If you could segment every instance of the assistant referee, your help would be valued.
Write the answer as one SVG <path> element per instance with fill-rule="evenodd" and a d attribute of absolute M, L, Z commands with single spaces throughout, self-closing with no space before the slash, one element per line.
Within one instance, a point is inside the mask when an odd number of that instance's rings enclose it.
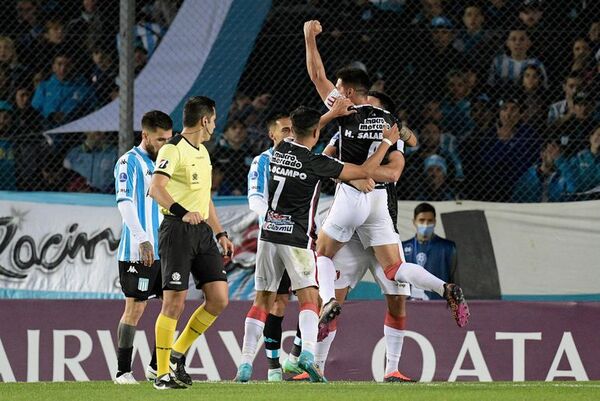
<path fill-rule="evenodd" d="M 161 259 L 163 298 L 162 309 L 155 326 L 157 357 L 157 377 L 154 383 L 155 389 L 179 389 L 192 384 L 190 376 L 186 373 L 184 355 L 196 338 L 208 329 L 228 304 L 228 288 L 221 255 L 213 238 L 213 231 L 225 255 L 232 255 L 234 247 L 219 222 L 211 196 L 211 164 L 209 154 L 202 143 L 209 140 L 215 129 L 216 112 L 214 100 L 203 96 L 195 96 L 186 101 L 183 113 L 183 131 L 160 149 L 149 192 L 161 207 L 161 211 L 165 216 L 159 231 L 159 252 Z M 192 314 L 185 328 L 173 345 L 173 339 L 177 322 L 184 308 L 190 272 L 193 277 L 197 288 L 202 290 L 205 296 L 205 303 Z"/>

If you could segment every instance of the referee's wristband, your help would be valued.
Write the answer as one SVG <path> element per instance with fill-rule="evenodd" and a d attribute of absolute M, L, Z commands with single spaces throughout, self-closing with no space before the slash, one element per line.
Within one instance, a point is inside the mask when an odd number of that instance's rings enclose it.
<path fill-rule="evenodd" d="M 222 231 L 224 232 L 217 233 L 215 237 L 217 239 L 215 240 L 219 240 L 221 237 L 225 237 L 228 238 L 228 233 L 226 231 Z"/>
<path fill-rule="evenodd" d="M 393 144 L 393 142 L 387 138 L 383 138 L 382 142 L 386 143 L 390 146 L 394 145 Z"/>
<path fill-rule="evenodd" d="M 183 207 L 183 206 L 176 202 L 171 205 L 169 209 L 170 213 L 171 213 L 176 216 L 182 218 L 188 213 L 188 210 Z"/>

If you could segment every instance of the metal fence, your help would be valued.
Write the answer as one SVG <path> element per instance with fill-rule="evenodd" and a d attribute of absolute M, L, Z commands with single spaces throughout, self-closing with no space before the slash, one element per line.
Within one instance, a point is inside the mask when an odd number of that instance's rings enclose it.
<path fill-rule="evenodd" d="M 561 201 L 594 198 L 600 186 L 600 109 L 600 2 L 535 0 L 350 0 L 344 1 L 274 0 L 237 84 L 237 92 L 230 104 L 218 104 L 228 123 L 218 125 L 219 140 L 208 145 L 213 157 L 213 188 L 216 195 L 245 195 L 247 171 L 253 156 L 270 146 L 265 121 L 271 114 L 304 105 L 323 108 L 306 72 L 302 25 L 308 19 L 319 19 L 324 29 L 317 42 L 328 73 L 333 80 L 335 69 L 350 65 L 365 69 L 373 81 L 373 89 L 388 93 L 396 102 L 394 114 L 418 134 L 419 147 L 406 149 L 406 166 L 398 186 L 400 199 L 439 200 L 466 199 L 507 202 Z M 96 184 L 97 177 L 112 177 L 112 164 L 116 158 L 116 133 L 84 133 L 80 135 L 54 136 L 51 146 L 38 132 L 84 114 L 110 100 L 118 91 L 115 76 L 119 2 L 86 14 L 85 6 L 97 2 L 21 1 L 14 2 L 16 8 L 2 11 L 5 38 L 0 41 L 1 72 L 6 77 L 0 112 L 0 131 L 3 152 L 0 182 L 2 189 L 111 192 L 113 183 Z M 171 1 L 137 1 L 136 27 L 140 33 L 135 52 L 136 73 L 140 71 L 164 34 L 181 2 Z M 87 93 L 67 111 L 52 111 L 52 101 L 35 101 L 56 63 L 52 58 L 63 46 L 69 53 L 73 72 L 79 73 Z M 68 158 L 75 148 L 97 156 L 89 173 L 77 172 Z M 224 67 L 235 50 L 233 41 L 216 41 L 222 47 L 221 62 Z M 234 1 L 240 19 L 262 1 Z M 336 129 L 333 125 L 322 130 L 321 149 Z M 54 15 L 59 15 L 63 24 L 58 35 Z M 219 74 L 204 79 L 218 82 Z"/>

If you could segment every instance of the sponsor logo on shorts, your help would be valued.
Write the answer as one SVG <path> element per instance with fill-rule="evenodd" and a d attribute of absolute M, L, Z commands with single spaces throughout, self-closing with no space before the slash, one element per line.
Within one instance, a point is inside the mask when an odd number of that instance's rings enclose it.
<path fill-rule="evenodd" d="M 128 269 L 127 272 L 128 273 L 138 274 L 138 272 L 135 267 L 131 265 Z"/>
<path fill-rule="evenodd" d="M 149 279 L 147 278 L 139 278 L 138 281 L 138 285 L 137 289 L 142 292 L 144 292 L 148 291 L 149 283 Z"/>
<path fill-rule="evenodd" d="M 173 284 L 181 284 L 181 277 L 180 273 L 176 272 L 174 272 L 173 274 L 172 272 L 171 278 L 172 280 L 168 283 Z"/>
<path fill-rule="evenodd" d="M 267 215 L 264 223 L 262 228 L 267 231 L 290 234 L 293 232 L 294 223 L 292 220 L 290 215 L 285 215 L 277 213 L 273 211 L 269 211 Z"/>

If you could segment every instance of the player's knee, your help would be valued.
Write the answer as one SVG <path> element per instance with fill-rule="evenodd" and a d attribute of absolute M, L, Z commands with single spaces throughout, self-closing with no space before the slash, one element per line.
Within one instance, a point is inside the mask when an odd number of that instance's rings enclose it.
<path fill-rule="evenodd" d="M 270 313 L 276 316 L 283 316 L 288 303 L 288 300 L 287 295 L 284 297 L 277 297 L 270 311 Z"/>
<path fill-rule="evenodd" d="M 218 296 L 206 300 L 205 309 L 210 313 L 216 316 L 220 314 L 228 305 L 229 300 L 227 296 Z"/>

